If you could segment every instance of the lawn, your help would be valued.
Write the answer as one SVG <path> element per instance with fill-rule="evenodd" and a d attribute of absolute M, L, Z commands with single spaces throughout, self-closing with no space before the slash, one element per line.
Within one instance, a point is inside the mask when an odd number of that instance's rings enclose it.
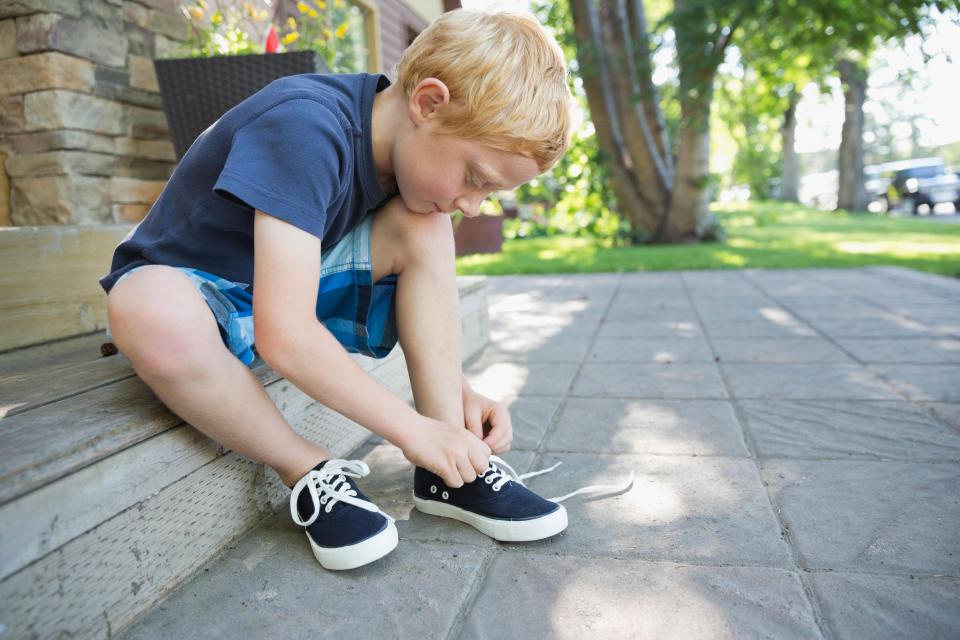
<path fill-rule="evenodd" d="M 587 272 L 771 268 L 859 267 L 869 265 L 894 265 L 960 278 L 960 225 L 921 218 L 902 218 L 865 213 L 825 212 L 798 205 L 775 202 L 716 205 L 712 208 L 728 233 L 725 242 L 690 245 L 615 247 L 591 238 L 563 236 L 505 240 L 502 253 L 465 256 L 457 259 L 457 270 L 460 275 L 485 274 L 489 275 Z"/>

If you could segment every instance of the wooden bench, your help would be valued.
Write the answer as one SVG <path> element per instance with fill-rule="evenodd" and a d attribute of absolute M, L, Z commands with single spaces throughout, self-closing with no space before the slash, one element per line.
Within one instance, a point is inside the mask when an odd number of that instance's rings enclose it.
<path fill-rule="evenodd" d="M 0 228 L 0 575 L 0 637 L 102 637 L 115 635 L 190 577 L 197 568 L 278 508 L 286 508 L 289 492 L 270 468 L 223 448 L 170 412 L 136 375 L 126 357 L 105 347 L 106 298 L 97 281 L 107 272 L 114 246 L 129 232 L 131 225 Z M 340 457 L 347 456 L 370 436 L 368 430 L 315 402 L 257 358 L 252 369 L 292 427 Z M 488 339 L 486 291 L 483 278 L 459 278 L 464 360 L 468 362 L 480 354 Z M 359 366 L 412 405 L 412 394 L 400 346 L 380 361 L 351 353 Z"/>

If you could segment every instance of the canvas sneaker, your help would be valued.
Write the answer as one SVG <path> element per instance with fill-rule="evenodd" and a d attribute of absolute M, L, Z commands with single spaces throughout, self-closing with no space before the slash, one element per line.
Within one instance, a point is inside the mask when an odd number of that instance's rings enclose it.
<path fill-rule="evenodd" d="M 631 486 L 634 474 L 624 485 L 597 485 L 585 487 L 563 496 L 547 499 L 536 494 L 523 484 L 524 479 L 552 471 L 559 463 L 550 468 L 519 475 L 503 460 L 495 455 L 490 455 L 488 469 L 473 481 L 458 488 L 448 487 L 439 476 L 421 467 L 415 467 L 413 496 L 415 508 L 428 514 L 455 519 L 470 525 L 498 541 L 513 542 L 538 540 L 558 534 L 566 528 L 568 523 L 566 509 L 558 503 L 578 493 L 602 490 L 623 491 Z"/>
<path fill-rule="evenodd" d="M 310 545 L 316 558 L 324 568 L 332 570 L 352 569 L 372 562 L 390 553 L 398 545 L 398 536 L 394 518 L 383 512 L 360 491 L 353 479 L 368 475 L 369 467 L 361 460 L 330 459 L 322 462 L 302 477 L 292 488 L 290 503 L 291 516 L 296 524 L 304 527 Z"/>

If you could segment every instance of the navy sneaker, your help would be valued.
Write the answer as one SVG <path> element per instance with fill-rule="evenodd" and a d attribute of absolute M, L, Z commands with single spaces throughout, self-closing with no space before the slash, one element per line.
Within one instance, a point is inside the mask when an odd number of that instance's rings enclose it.
<path fill-rule="evenodd" d="M 392 517 L 382 511 L 363 494 L 352 479 L 365 476 L 369 473 L 369 467 L 361 460 L 332 459 L 323 461 L 301 478 L 292 489 L 290 501 L 291 516 L 297 524 L 306 528 L 306 534 L 315 557 L 324 568 L 332 570 L 352 569 L 372 562 L 390 553 L 398 545 L 398 534 Z"/>
<path fill-rule="evenodd" d="M 505 462 L 495 455 L 490 455 L 488 469 L 474 481 L 457 488 L 449 488 L 439 476 L 421 467 L 415 467 L 413 497 L 415 506 L 420 512 L 455 519 L 470 525 L 496 540 L 506 542 L 533 541 L 556 535 L 565 529 L 568 523 L 567 513 L 564 507 L 533 492 L 523 484 L 522 479 L 547 471 L 534 472 L 520 476 Z"/>

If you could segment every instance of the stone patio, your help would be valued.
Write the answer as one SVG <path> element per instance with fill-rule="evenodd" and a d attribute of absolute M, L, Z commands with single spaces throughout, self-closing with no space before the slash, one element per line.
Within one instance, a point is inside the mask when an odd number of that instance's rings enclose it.
<path fill-rule="evenodd" d="M 520 472 L 564 464 L 527 484 L 549 498 L 586 485 L 619 483 L 634 471 L 634 488 L 611 496 L 576 495 L 565 502 L 571 521 L 566 531 L 548 540 L 521 544 L 498 544 L 467 526 L 412 510 L 412 467 L 395 447 L 374 437 L 351 457 L 367 461 L 372 474 L 359 482 L 366 494 L 397 519 L 401 545 L 381 561 L 348 573 L 325 572 L 314 560 L 301 530 L 284 509 L 234 545 L 121 637 L 126 638 L 213 637 L 424 638 L 958 638 L 960 630 L 960 281 L 897 269 L 732 271 L 490 277 L 491 345 L 466 371 L 475 389 L 508 403 L 515 428 L 514 449 L 503 457 Z"/>

